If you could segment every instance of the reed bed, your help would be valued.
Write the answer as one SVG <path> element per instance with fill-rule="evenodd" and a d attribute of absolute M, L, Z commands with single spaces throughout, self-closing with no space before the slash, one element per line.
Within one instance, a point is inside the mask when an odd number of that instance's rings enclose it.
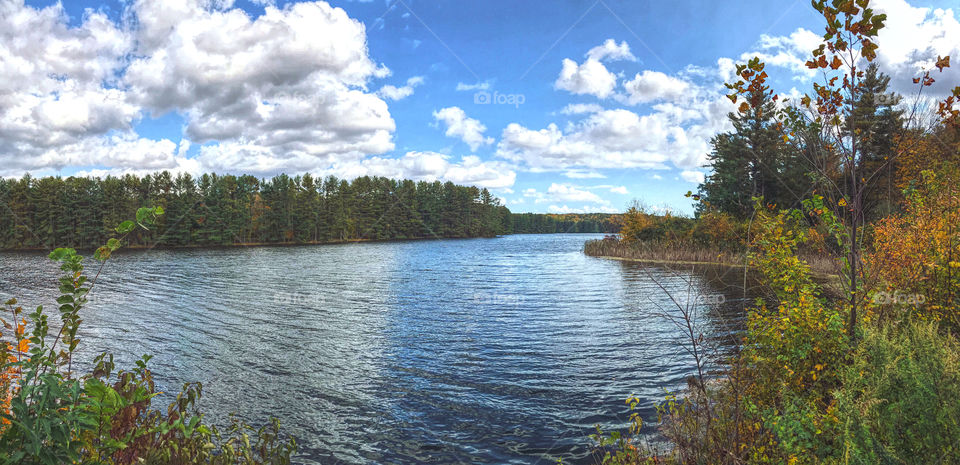
<path fill-rule="evenodd" d="M 748 263 L 744 250 L 722 250 L 718 248 L 684 244 L 666 243 L 658 241 L 650 241 L 630 243 L 626 243 L 611 237 L 603 239 L 587 241 L 584 246 L 584 253 L 589 256 L 612 258 L 644 262 L 681 264 L 700 263 L 727 266 L 744 266 Z M 802 253 L 800 258 L 808 263 L 814 273 L 822 275 L 835 275 L 839 271 L 835 261 L 831 257 L 809 253 Z"/>

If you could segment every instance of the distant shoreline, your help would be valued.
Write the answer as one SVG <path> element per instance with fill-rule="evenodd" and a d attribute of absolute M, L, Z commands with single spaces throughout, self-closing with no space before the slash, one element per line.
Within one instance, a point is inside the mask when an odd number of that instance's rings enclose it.
<path fill-rule="evenodd" d="M 431 237 L 409 238 L 375 239 L 352 239 L 328 241 L 288 242 L 256 242 L 225 244 L 218 244 L 170 245 L 123 245 L 122 250 L 148 250 L 152 249 L 163 250 L 218 249 L 253 247 L 288 247 L 305 246 L 336 245 L 354 243 L 405 242 L 409 241 L 455 239 L 495 238 L 500 236 L 465 236 L 463 237 Z M 35 247 L 27 248 L 0 249 L 0 252 L 39 252 L 52 250 L 57 247 Z M 81 248 L 77 250 L 94 250 L 91 248 Z"/>
<path fill-rule="evenodd" d="M 491 239 L 515 235 L 545 235 L 604 234 L 602 233 L 514 233 L 492 236 L 448 236 L 378 239 L 351 239 L 327 241 L 292 242 L 257 242 L 226 244 L 192 245 L 158 245 L 154 246 L 142 245 L 124 245 L 121 250 L 149 250 L 153 249 L 160 250 L 188 250 L 221 249 L 252 247 L 287 247 L 333 245 L 357 243 L 379 243 L 433 240 Z M 52 247 L 42 247 L 22 248 L 0 249 L 0 252 L 43 252 L 52 250 L 58 246 Z M 92 248 L 78 248 L 78 250 L 95 250 Z"/>

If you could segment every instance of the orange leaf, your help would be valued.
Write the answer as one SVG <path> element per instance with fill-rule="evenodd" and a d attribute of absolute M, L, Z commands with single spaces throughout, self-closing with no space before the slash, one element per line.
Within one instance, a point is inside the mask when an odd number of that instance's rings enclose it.
<path fill-rule="evenodd" d="M 834 57 L 830 65 L 831 69 L 836 70 L 840 68 L 843 64 L 841 60 L 840 60 L 838 56 L 834 56 Z"/>
<path fill-rule="evenodd" d="M 938 60 L 937 60 L 935 65 L 938 69 L 938 70 L 942 72 L 944 68 L 946 68 L 950 67 L 950 57 L 949 55 L 945 57 L 941 58 L 938 54 Z"/>

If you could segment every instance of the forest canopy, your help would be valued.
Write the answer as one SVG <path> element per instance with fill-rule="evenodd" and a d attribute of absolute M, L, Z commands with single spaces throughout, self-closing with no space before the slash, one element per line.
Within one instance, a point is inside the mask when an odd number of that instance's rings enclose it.
<path fill-rule="evenodd" d="M 515 233 L 607 233 L 619 230 L 615 214 L 513 214 L 486 189 L 456 185 L 451 182 L 400 181 L 382 177 L 360 177 L 350 181 L 334 177 L 316 178 L 308 174 L 297 176 L 279 175 L 267 180 L 248 176 L 205 174 L 196 178 L 186 173 L 175 176 L 166 171 L 150 175 L 96 178 L 86 177 L 57 177 L 0 179 L 0 249 L 47 249 L 63 246 L 91 248 L 103 243 L 118 222 L 133 215 L 140 206 L 161 207 L 166 213 L 153 228 L 131 239 L 130 246 L 174 247 L 255 244 L 296 244 L 367 240 L 485 237 Z"/>

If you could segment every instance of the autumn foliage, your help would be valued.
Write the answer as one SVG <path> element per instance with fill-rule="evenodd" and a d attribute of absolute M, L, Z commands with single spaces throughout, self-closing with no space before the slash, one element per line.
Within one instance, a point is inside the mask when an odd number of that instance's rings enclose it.
<path fill-rule="evenodd" d="M 896 299 L 895 305 L 884 305 L 878 301 L 874 311 L 880 319 L 900 321 L 913 318 L 941 322 L 955 334 L 960 334 L 960 173 L 955 169 L 944 169 L 938 172 L 923 171 L 917 187 L 907 189 L 903 211 L 880 221 L 874 231 L 874 245 L 867 259 L 869 272 L 878 283 L 874 291 L 881 299 L 899 295 L 912 297 Z"/>
<path fill-rule="evenodd" d="M 737 81 L 728 85 L 740 117 L 763 110 L 780 133 L 776 141 L 808 162 L 809 188 L 793 208 L 764 202 L 758 197 L 746 233 L 739 236 L 748 247 L 751 268 L 761 273 L 768 294 L 744 308 L 748 323 L 736 352 L 726 356 L 726 368 L 713 384 L 695 383 L 680 397 L 672 392 L 660 406 L 659 430 L 673 448 L 638 447 L 640 440 L 618 439 L 619 450 L 603 450 L 604 463 L 759 464 L 793 464 L 960 463 L 960 341 L 960 115 L 960 86 L 935 105 L 936 120 L 927 127 L 902 121 L 903 109 L 877 104 L 876 92 L 885 90 L 888 79 L 871 62 L 877 57 L 877 36 L 887 18 L 871 9 L 869 0 L 814 0 L 813 5 L 825 23 L 823 41 L 805 65 L 821 75 L 811 94 L 788 104 L 771 105 L 780 98 L 770 87 L 764 63 L 757 58 L 736 67 Z M 739 212 L 744 198 L 754 193 L 737 184 L 734 176 L 713 175 L 705 192 L 711 205 Z M 942 55 L 913 81 L 920 94 L 931 86 L 951 61 Z M 639 215 L 623 230 L 641 241 L 652 241 L 656 225 L 648 216 Z M 835 271 L 827 281 L 815 279 L 805 251 L 815 251 L 833 262 Z M 713 159 L 728 174 L 737 172 L 723 155 L 737 152 L 722 146 Z M 696 221 L 708 229 L 724 230 L 707 208 Z"/>

